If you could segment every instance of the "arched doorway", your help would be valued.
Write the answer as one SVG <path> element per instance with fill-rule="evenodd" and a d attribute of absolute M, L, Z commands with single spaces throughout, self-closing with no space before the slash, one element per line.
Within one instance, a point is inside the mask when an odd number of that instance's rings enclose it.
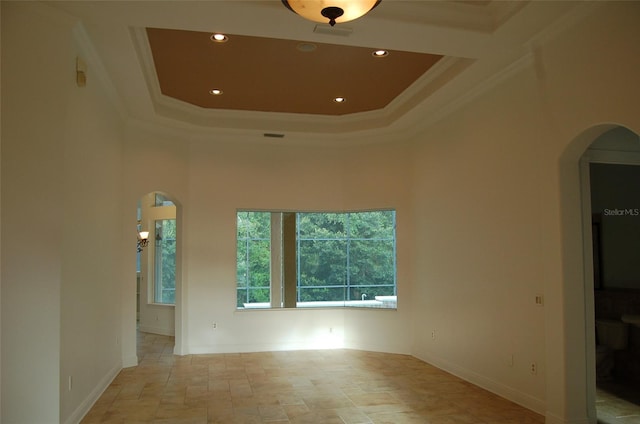
<path fill-rule="evenodd" d="M 590 208 L 583 207 L 588 191 L 585 179 L 580 177 L 588 173 L 588 162 L 582 158 L 594 141 L 607 132 L 621 126 L 613 124 L 603 124 L 587 129 L 577 136 L 567 147 L 562 154 L 559 161 L 559 172 L 561 235 L 562 279 L 561 293 L 562 299 L 562 312 L 559 316 L 548 310 L 547 318 L 557 323 L 560 318 L 562 328 L 561 332 L 547 330 L 548 340 L 561 342 L 561 352 L 552 346 L 549 350 L 553 356 L 548 358 L 551 363 L 559 352 L 562 356 L 562 376 L 556 382 L 563 382 L 562 399 L 552 401 L 563 405 L 565 419 L 575 419 L 582 420 L 586 416 L 589 423 L 593 424 L 597 423 L 596 400 L 596 347 L 594 301 L 591 213 Z"/>
<path fill-rule="evenodd" d="M 175 346 L 172 353 L 181 351 L 182 339 L 180 329 L 182 307 L 181 302 L 181 289 L 182 285 L 181 270 L 181 208 L 175 197 L 163 192 L 155 191 L 146 194 L 139 199 L 137 208 L 138 244 L 136 265 L 136 324 L 139 347 L 141 342 L 140 334 L 175 337 Z M 145 235 L 148 241 L 142 241 Z"/>
<path fill-rule="evenodd" d="M 594 380 L 597 400 L 596 410 L 599 423 L 616 424 L 624 422 L 616 417 L 631 416 L 640 416 L 640 396 L 637 387 L 640 380 L 640 359 L 637 354 L 640 343 L 640 333 L 635 325 L 622 322 L 630 315 L 640 315 L 640 269 L 635 252 L 640 251 L 640 149 L 640 140 L 637 134 L 623 127 L 617 127 L 604 132 L 589 145 L 580 161 L 581 191 L 583 218 L 584 268 L 587 315 L 595 321 L 595 341 L 588 346 L 588 356 L 594 358 L 595 367 L 587 368 L 588 380 L 592 389 Z M 595 345 L 595 353 L 590 352 Z"/>

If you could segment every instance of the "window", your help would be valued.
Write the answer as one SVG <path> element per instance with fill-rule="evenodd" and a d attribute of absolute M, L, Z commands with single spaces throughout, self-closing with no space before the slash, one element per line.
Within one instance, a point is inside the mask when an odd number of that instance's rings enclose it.
<path fill-rule="evenodd" d="M 174 204 L 168 197 L 161 193 L 154 193 L 154 206 L 157 207 L 170 206 L 174 206 Z"/>
<path fill-rule="evenodd" d="M 176 273 L 178 259 L 177 230 L 177 207 L 169 197 L 159 192 L 150 192 L 139 198 L 137 216 L 138 222 L 137 231 L 149 231 L 148 245 L 137 254 L 138 275 L 140 284 L 140 301 L 146 304 L 158 304 L 170 306 L 175 305 L 176 297 L 176 284 L 179 285 L 180 275 Z M 141 308 L 142 321 L 146 321 L 145 314 L 146 308 Z"/>
<path fill-rule="evenodd" d="M 237 303 L 239 307 L 246 303 L 261 303 L 270 302 L 270 278 L 271 254 L 270 250 L 271 214 L 267 212 L 238 212 L 237 217 L 237 280 L 238 284 L 237 297 Z"/>
<path fill-rule="evenodd" d="M 337 213 L 302 212 L 298 213 L 263 212 L 241 211 L 237 213 L 237 308 L 350 306 L 361 307 L 395 308 L 397 304 L 396 281 L 396 263 L 395 210 Z"/>
<path fill-rule="evenodd" d="M 155 246 L 154 269 L 154 302 L 164 304 L 175 304 L 175 281 L 176 259 L 176 219 L 163 219 L 155 221 Z"/>

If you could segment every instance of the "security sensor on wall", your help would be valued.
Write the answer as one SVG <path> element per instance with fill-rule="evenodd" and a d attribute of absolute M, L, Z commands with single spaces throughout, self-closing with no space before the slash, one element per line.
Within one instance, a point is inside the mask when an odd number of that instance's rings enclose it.
<path fill-rule="evenodd" d="M 76 82 L 78 87 L 85 87 L 86 85 L 86 64 L 80 57 L 76 58 Z"/>

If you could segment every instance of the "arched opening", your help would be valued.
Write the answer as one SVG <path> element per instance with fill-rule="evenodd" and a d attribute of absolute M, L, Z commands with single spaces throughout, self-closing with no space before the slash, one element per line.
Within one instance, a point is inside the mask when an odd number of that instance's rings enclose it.
<path fill-rule="evenodd" d="M 640 392 L 637 388 L 640 384 L 640 262 L 636 259 L 640 247 L 640 140 L 637 134 L 621 126 L 606 131 L 591 143 L 580 160 L 581 188 L 582 195 L 585 284 L 585 292 L 593 295 L 593 304 L 587 302 L 587 315 L 593 314 L 595 326 L 595 349 L 592 355 L 595 359 L 595 368 L 588 368 L 589 380 L 595 380 L 596 410 L 599 424 L 621 424 L 623 417 L 640 417 Z"/>
<path fill-rule="evenodd" d="M 180 206 L 174 198 L 166 193 L 155 191 L 146 194 L 139 199 L 137 209 L 138 244 L 136 266 L 136 310 L 137 352 L 139 360 L 147 354 L 172 354 L 181 350 L 182 340 L 180 329 L 182 307 L 181 302 L 181 218 Z"/>
<path fill-rule="evenodd" d="M 563 277 L 562 293 L 563 299 L 563 368 L 565 416 L 569 419 L 587 416 L 589 423 L 606 423 L 606 421 L 598 421 L 596 378 L 596 335 L 594 281 L 594 256 L 589 172 L 590 162 L 595 150 L 603 150 L 600 145 L 598 149 L 589 149 L 602 143 L 602 138 L 621 130 L 621 125 L 603 124 L 588 129 L 575 138 L 561 156 L 559 166 L 560 176 L 561 204 L 562 269 Z M 609 153 L 597 153 L 601 157 L 613 154 Z"/>

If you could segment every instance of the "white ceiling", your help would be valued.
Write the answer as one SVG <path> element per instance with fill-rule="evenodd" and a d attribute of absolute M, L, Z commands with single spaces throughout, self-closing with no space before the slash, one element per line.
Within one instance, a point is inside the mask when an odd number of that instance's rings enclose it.
<path fill-rule="evenodd" d="M 507 70 L 529 63 L 539 38 L 558 31 L 581 3 L 573 1 L 408 1 L 384 0 L 364 18 L 335 26 L 338 33 L 351 32 L 347 35 L 314 32 L 316 24 L 293 14 L 278 0 L 252 1 L 215 1 L 49 1 L 45 2 L 78 18 L 80 24 L 76 32 L 87 60 L 93 68 L 87 74 L 103 81 L 125 118 L 148 125 L 192 130 L 194 134 L 238 134 L 262 136 L 264 132 L 284 134 L 289 141 L 300 137 L 338 140 L 364 134 L 374 137 L 412 132 L 440 118 L 486 88 Z M 445 58 L 383 109 L 340 116 L 317 116 L 287 113 L 203 109 L 165 96 L 160 93 L 145 32 L 147 27 L 223 33 L 444 55 Z"/>

